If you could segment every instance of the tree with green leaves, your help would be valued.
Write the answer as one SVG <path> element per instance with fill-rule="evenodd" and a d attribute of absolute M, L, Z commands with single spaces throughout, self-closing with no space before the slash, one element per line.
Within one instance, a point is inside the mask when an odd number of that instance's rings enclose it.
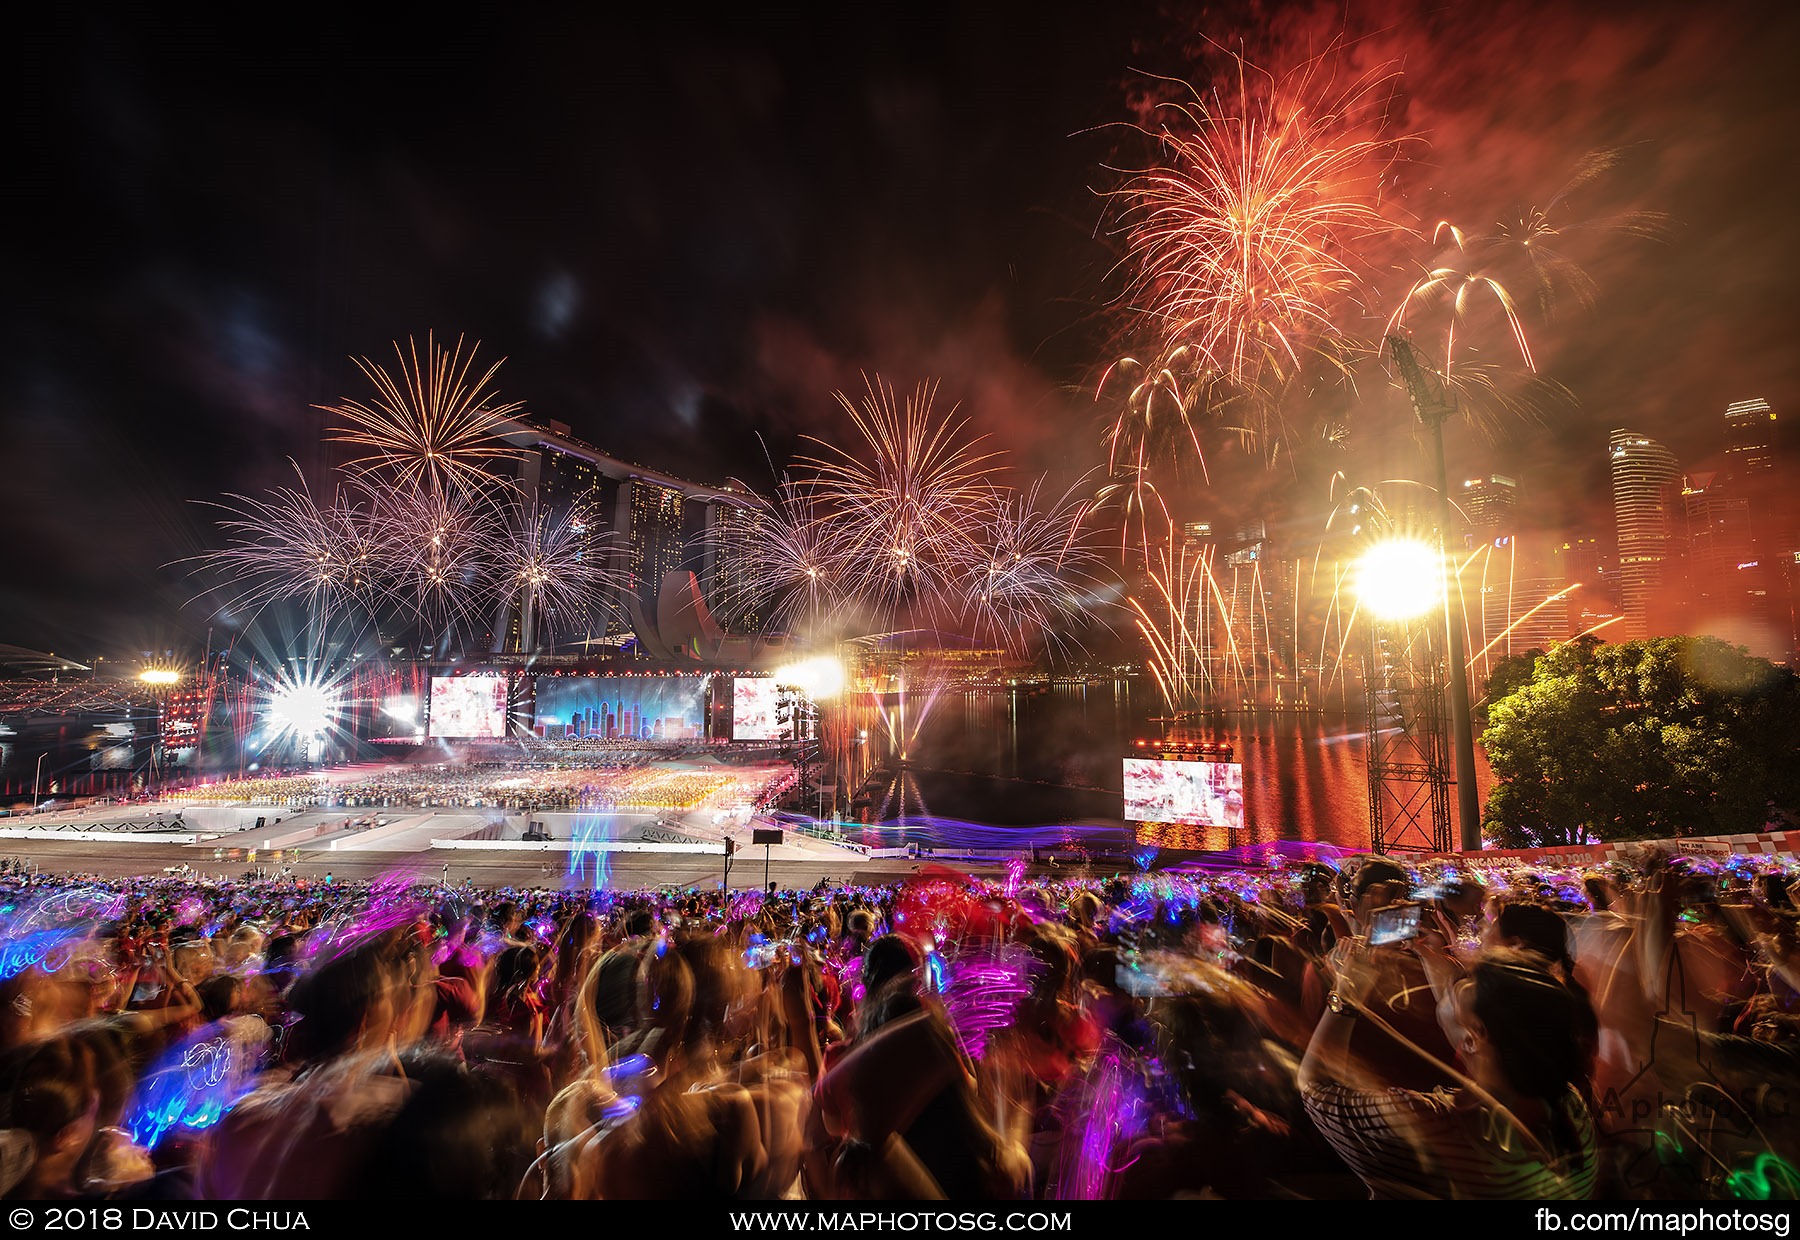
<path fill-rule="evenodd" d="M 1562 644 L 1536 659 L 1531 676 L 1502 696 L 1491 693 L 1482 741 L 1497 782 L 1484 812 L 1485 833 L 1502 847 L 1534 847 L 1588 842 L 1751 832 L 1800 807 L 1800 677 L 1714 637 L 1669 637 L 1606 645 L 1590 637 Z"/>

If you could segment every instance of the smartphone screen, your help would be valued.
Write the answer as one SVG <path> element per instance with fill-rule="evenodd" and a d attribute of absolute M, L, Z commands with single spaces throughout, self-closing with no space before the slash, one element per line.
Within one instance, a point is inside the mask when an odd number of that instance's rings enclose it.
<path fill-rule="evenodd" d="M 1376 911 L 1373 915 L 1368 939 L 1369 944 L 1373 946 L 1409 940 L 1415 937 L 1419 930 L 1421 906 L 1416 904 L 1390 906 Z"/>

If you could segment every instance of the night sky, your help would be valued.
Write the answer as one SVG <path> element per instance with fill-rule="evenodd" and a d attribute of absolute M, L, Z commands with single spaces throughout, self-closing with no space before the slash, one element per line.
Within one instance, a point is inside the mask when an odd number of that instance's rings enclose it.
<path fill-rule="evenodd" d="M 1635 209 L 1668 215 L 1660 241 L 1599 235 L 1572 246 L 1598 286 L 1597 304 L 1531 324 L 1541 366 L 1581 400 L 1544 427 L 1513 427 L 1496 442 L 1452 430 L 1453 469 L 1514 471 L 1537 522 L 1606 524 L 1605 432 L 1622 423 L 1663 439 L 1696 469 L 1716 454 L 1724 404 L 1753 394 L 1800 418 L 1796 141 L 1800 98 L 1790 60 L 1800 18 L 1767 5 L 1394 3 L 1342 6 L 920 5 L 729 17 L 675 5 L 666 19 L 425 16 L 411 26 L 320 20 L 308 8 L 236 23 L 29 13 L 15 35 L 0 351 L 0 641 L 82 657 L 197 641 L 208 621 L 182 560 L 216 542 L 203 501 L 292 480 L 291 457 L 318 486 L 332 459 L 318 442 L 328 418 L 310 406 L 365 392 L 350 356 L 385 357 L 394 338 L 466 335 L 503 366 L 498 393 L 615 454 L 701 481 L 762 481 L 811 434 L 834 434 L 833 394 L 876 372 L 904 389 L 929 378 L 1025 473 L 1103 461 L 1093 384 L 1118 341 L 1117 250 L 1103 193 L 1148 145 L 1125 124 L 1150 72 L 1210 81 L 1223 64 L 1204 36 L 1276 65 L 1339 38 L 1348 64 L 1394 63 L 1404 74 L 1396 126 L 1421 138 L 1395 189 L 1417 228 L 1447 216 L 1476 229 L 1553 195 L 1586 151 L 1615 148 L 1619 165 L 1578 204 L 1590 219 Z"/>

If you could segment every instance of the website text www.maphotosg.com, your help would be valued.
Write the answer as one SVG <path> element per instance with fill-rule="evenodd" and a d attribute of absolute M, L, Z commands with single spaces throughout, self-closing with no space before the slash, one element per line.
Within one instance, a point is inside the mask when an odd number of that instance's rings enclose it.
<path fill-rule="evenodd" d="M 774 1211 L 732 1212 L 731 1217 L 732 1230 L 741 1231 L 890 1232 L 1070 1232 L 1073 1221 L 1071 1214 L 1040 1211 L 1016 1211 L 1008 1213 L 961 1211 L 845 1211 Z"/>

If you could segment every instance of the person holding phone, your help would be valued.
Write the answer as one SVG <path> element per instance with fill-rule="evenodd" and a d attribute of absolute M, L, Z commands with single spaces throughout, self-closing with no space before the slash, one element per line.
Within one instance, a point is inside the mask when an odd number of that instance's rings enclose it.
<path fill-rule="evenodd" d="M 1388 944 L 1372 957 L 1374 973 L 1366 995 L 1372 1017 L 1354 1032 L 1355 1053 L 1380 1064 L 1386 1076 L 1409 1087 L 1425 1090 L 1450 1083 L 1455 1054 L 1438 1021 L 1434 996 L 1422 962 L 1410 947 L 1423 918 L 1419 904 L 1412 900 L 1412 878 L 1393 858 L 1371 856 L 1343 881 L 1344 915 L 1353 934 L 1339 938 L 1307 985 L 1308 1015 L 1321 1016 L 1329 1007 L 1339 974 L 1364 957 L 1377 936 Z"/>
<path fill-rule="evenodd" d="M 1594 1195 L 1599 1173 L 1591 1074 L 1593 1013 L 1583 994 L 1565 985 L 1534 954 L 1505 948 L 1485 948 L 1464 976 L 1451 983 L 1445 1014 L 1464 1068 L 1451 1087 L 1422 1091 L 1405 1087 L 1384 1073 L 1379 1062 L 1356 1055 L 1352 1037 L 1375 1009 L 1382 956 L 1404 954 L 1399 944 L 1360 951 L 1340 969 L 1330 1007 L 1315 1029 L 1297 1075 L 1305 1107 L 1318 1129 L 1379 1199 L 1434 1198 L 1509 1200 L 1586 1199 Z"/>

